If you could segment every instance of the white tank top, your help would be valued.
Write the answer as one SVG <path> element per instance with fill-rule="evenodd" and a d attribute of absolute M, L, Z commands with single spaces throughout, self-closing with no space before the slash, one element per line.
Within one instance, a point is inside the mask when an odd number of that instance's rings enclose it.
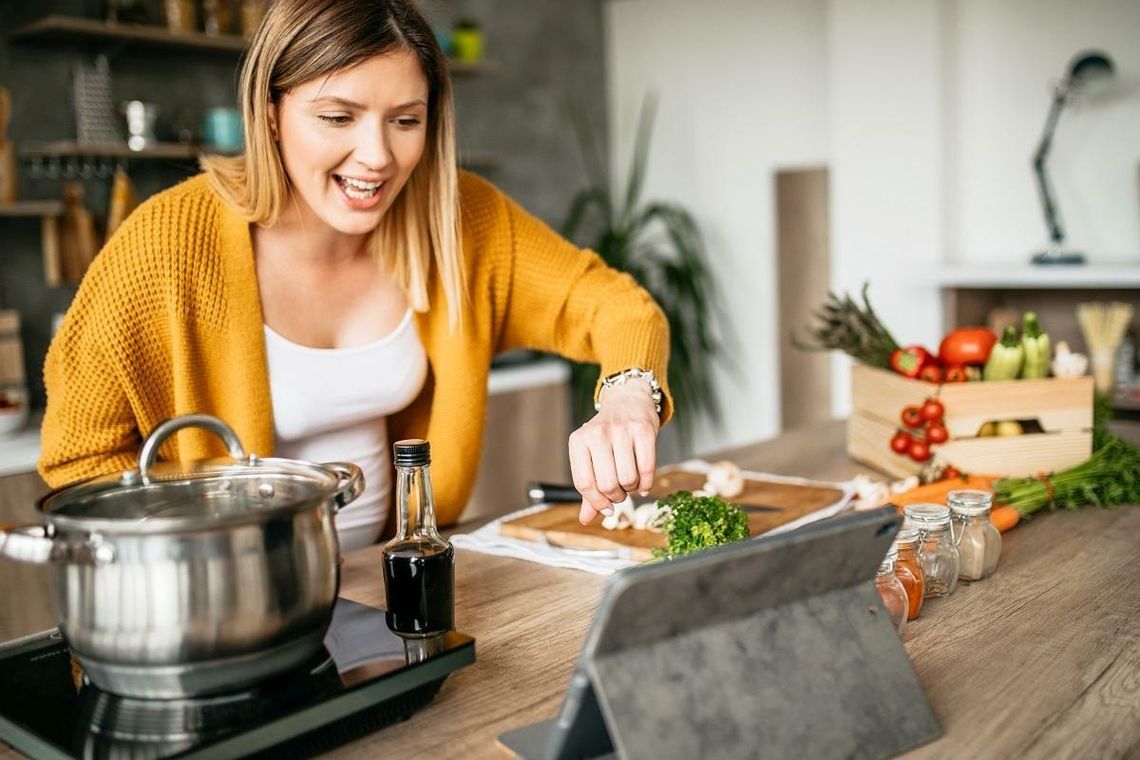
<path fill-rule="evenodd" d="M 364 346 L 334 349 L 313 348 L 291 342 L 265 325 L 268 366 L 277 456 L 316 462 L 349 461 L 362 467 L 366 487 L 361 497 L 337 513 L 336 524 L 343 551 L 354 550 L 377 539 L 386 519 L 391 481 L 391 462 L 386 417 L 407 407 L 421 391 L 427 374 L 427 359 L 409 310 L 396 328 L 381 340 Z"/>

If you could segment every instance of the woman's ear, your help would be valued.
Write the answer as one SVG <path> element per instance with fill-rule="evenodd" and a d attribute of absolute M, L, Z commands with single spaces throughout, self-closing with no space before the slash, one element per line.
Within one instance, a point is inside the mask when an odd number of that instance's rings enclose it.
<path fill-rule="evenodd" d="M 267 111 L 268 121 L 272 136 L 275 142 L 279 140 L 277 113 L 277 104 L 271 101 L 267 104 Z"/>

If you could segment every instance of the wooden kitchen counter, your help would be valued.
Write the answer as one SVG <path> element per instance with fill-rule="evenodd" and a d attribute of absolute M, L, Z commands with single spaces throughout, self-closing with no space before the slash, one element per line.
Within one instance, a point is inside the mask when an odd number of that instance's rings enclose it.
<path fill-rule="evenodd" d="M 1093 757 L 1140 757 L 1140 508 L 1047 514 L 1022 524 L 1004 536 L 1002 560 L 994 577 L 975 584 L 961 583 L 951 598 L 926 601 L 919 620 L 908 623 L 903 641 L 944 731 L 944 737 L 906 756 L 918 758 Z M 449 677 L 435 700 L 408 720 L 329 753 L 333 758 L 410 757 L 507 757 L 495 737 L 510 728 L 554 716 L 605 581 L 599 576 L 458 550 L 456 565 L 457 629 L 476 637 L 477 663 Z M 841 421 L 798 430 L 771 441 L 733 451 L 729 456 L 747 468 L 826 479 L 843 479 L 865 470 L 845 457 Z M 377 606 L 383 598 L 379 546 L 346 557 L 341 594 Z M 0 749 L 0 759 L 19 756 L 10 750 Z"/>

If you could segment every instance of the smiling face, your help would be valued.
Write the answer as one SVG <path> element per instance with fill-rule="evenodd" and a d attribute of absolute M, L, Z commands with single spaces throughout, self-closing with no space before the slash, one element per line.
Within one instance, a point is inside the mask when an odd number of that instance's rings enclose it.
<path fill-rule="evenodd" d="M 356 66 L 305 82 L 284 94 L 277 104 L 270 104 L 270 123 L 278 141 L 282 160 L 302 217 L 314 217 L 333 231 L 353 236 L 371 233 L 397 197 L 423 155 L 427 137 L 429 87 L 417 58 L 409 51 L 399 50 L 374 57 Z"/>

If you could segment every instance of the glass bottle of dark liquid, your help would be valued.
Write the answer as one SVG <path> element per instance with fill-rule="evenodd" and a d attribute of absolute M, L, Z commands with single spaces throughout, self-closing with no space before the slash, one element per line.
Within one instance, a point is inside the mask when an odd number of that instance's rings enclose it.
<path fill-rule="evenodd" d="M 430 477 L 430 444 L 425 440 L 411 439 L 394 443 L 394 461 L 397 474 L 396 489 L 397 535 L 383 547 L 383 565 L 387 605 L 387 625 L 394 633 L 406 637 L 424 637 L 437 635 L 454 628 L 454 591 L 453 546 L 437 532 Z"/>

